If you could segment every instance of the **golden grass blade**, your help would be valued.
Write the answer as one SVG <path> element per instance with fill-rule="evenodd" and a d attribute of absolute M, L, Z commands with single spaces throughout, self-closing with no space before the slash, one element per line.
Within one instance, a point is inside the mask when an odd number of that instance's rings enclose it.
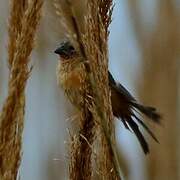
<path fill-rule="evenodd" d="M 107 54 L 108 27 L 111 20 L 110 16 L 111 16 L 111 8 L 112 2 L 108 1 L 110 10 L 110 15 L 104 13 L 103 9 L 106 5 L 107 1 L 98 1 L 92 0 L 92 2 L 89 2 L 89 12 L 87 16 L 87 22 L 85 22 L 86 26 L 84 44 L 86 48 L 86 53 L 91 66 L 91 71 L 93 78 L 91 82 L 94 94 L 94 101 L 95 105 L 94 110 L 94 116 L 97 121 L 99 121 L 100 126 L 101 136 L 99 142 L 101 144 L 100 148 L 99 165 L 99 170 L 102 178 L 109 179 L 120 179 L 121 172 L 120 169 L 117 152 L 115 142 L 114 135 L 113 118 L 111 106 L 108 77 L 107 78 L 108 70 L 108 52 Z M 108 13 L 109 11 L 104 10 Z"/>
<path fill-rule="evenodd" d="M 100 133 L 100 150 L 104 153 L 99 161 L 99 168 L 102 179 L 120 179 L 120 170 L 114 136 L 114 129 L 109 88 L 108 79 L 108 50 L 107 43 L 109 31 L 108 32 L 108 27 L 111 21 L 112 7 L 112 1 L 110 0 L 106 1 L 102 0 L 99 1 L 95 0 L 87 1 L 88 11 L 86 15 L 84 24 L 86 33 L 83 35 L 80 31 L 80 25 L 79 25 L 74 12 L 74 7 L 71 1 L 67 0 L 66 2 L 69 8 L 69 12 L 68 17 L 62 16 L 64 17 L 59 16 L 62 21 L 64 26 L 67 30 L 68 36 L 71 42 L 78 47 L 81 54 L 84 58 L 84 61 L 88 61 L 89 66 L 86 66 L 86 70 L 88 75 L 86 90 L 93 95 L 92 102 L 93 106 L 85 103 L 83 112 L 82 113 L 84 116 L 80 120 L 80 127 L 79 136 L 72 138 L 71 157 L 69 169 L 70 169 L 70 179 L 92 179 L 92 163 L 91 165 L 92 157 L 92 149 L 87 148 L 93 147 L 94 135 Z M 56 13 L 63 16 L 61 3 L 56 1 L 56 9 L 59 7 L 60 11 Z M 80 139 L 82 134 L 88 142 L 83 142 L 86 143 L 85 151 L 81 151 L 81 149 L 84 149 L 84 144 Z M 89 122 L 86 113 L 86 112 L 90 110 L 93 116 L 93 117 Z M 88 124 L 93 124 L 94 128 L 87 129 Z M 88 172 L 88 176 L 81 176 L 82 172 Z M 89 166 L 83 166 L 83 162 L 89 163 Z M 69 23 L 74 29 L 68 28 Z M 82 127 L 82 124 L 87 125 Z M 93 135 L 94 131 L 96 133 Z M 90 83 L 90 87 L 88 86 Z"/>
<path fill-rule="evenodd" d="M 28 67 L 29 59 L 30 54 L 33 48 L 34 39 L 36 31 L 40 18 L 42 4 L 42 0 L 32 0 L 27 3 L 26 11 L 22 10 L 15 13 L 11 12 L 11 16 L 9 34 L 9 57 L 10 73 L 9 80 L 8 95 L 4 103 L 0 117 L 0 179 L 5 180 L 13 180 L 17 178 L 18 169 L 21 161 L 22 134 L 24 123 L 25 99 L 24 92 L 29 75 L 30 71 Z M 15 0 L 13 0 L 13 6 L 11 10 L 14 10 L 17 5 Z M 19 20 L 19 24 L 15 24 L 16 20 Z M 12 30 L 11 27 L 11 22 L 12 24 Z M 13 45 L 10 43 L 14 43 Z M 15 30 L 15 32 L 12 31 Z"/>
<path fill-rule="evenodd" d="M 10 17 L 9 22 L 9 29 L 8 33 L 9 37 L 8 51 L 9 57 L 8 62 L 10 67 L 12 65 L 14 54 L 16 51 L 16 41 L 21 32 L 22 28 L 22 16 L 23 16 L 25 12 L 26 6 L 27 1 L 25 0 L 13 0 L 11 3 Z"/>

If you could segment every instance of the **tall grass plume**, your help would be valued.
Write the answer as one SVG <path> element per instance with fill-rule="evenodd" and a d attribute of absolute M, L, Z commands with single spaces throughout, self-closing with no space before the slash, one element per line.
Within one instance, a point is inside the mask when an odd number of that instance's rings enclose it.
<path fill-rule="evenodd" d="M 65 1 L 69 8 L 69 13 L 65 14 L 63 11 L 62 1 L 55 0 L 55 7 L 61 23 L 65 27 L 66 35 L 76 48 L 78 48 L 81 54 L 84 58 L 84 62 L 90 64 L 85 68 L 88 75 L 87 84 L 85 88 L 92 96 L 89 104 L 85 97 L 84 109 L 79 121 L 79 133 L 72 138 L 70 153 L 71 153 L 70 163 L 69 167 L 70 179 L 91 179 L 94 171 L 98 172 L 98 173 L 102 179 L 120 179 L 120 170 L 115 141 L 114 132 L 113 116 L 112 112 L 108 78 L 108 38 L 109 32 L 108 28 L 111 21 L 111 17 L 113 8 L 111 0 L 106 1 L 104 0 L 93 0 L 87 1 L 87 12 L 85 16 L 84 23 L 85 33 L 83 34 L 80 30 L 80 24 L 76 18 L 74 6 L 71 1 Z M 93 142 L 98 139 L 99 153 L 96 157 L 99 157 L 97 163 L 98 169 L 93 170 L 92 165 L 92 157 L 95 147 Z M 98 138 L 96 138 L 97 134 Z"/>
<path fill-rule="evenodd" d="M 13 180 L 17 179 L 18 170 L 21 161 L 22 145 L 22 135 L 24 123 L 25 105 L 25 89 L 28 77 L 29 77 L 31 69 L 28 66 L 30 59 L 29 57 L 33 48 L 34 43 L 34 39 L 37 27 L 39 23 L 41 12 L 42 0 L 30 0 L 32 1 L 22 0 L 18 1 L 16 0 L 12 0 L 10 17 L 9 26 L 9 37 L 8 54 L 9 74 L 8 91 L 8 95 L 4 103 L 0 117 L 0 179 L 5 180 Z"/>

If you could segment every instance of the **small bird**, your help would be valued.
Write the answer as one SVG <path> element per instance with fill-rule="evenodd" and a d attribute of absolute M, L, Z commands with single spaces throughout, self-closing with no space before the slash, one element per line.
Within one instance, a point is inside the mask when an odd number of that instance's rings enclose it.
<path fill-rule="evenodd" d="M 146 106 L 139 104 L 136 100 L 121 84 L 116 82 L 110 72 L 108 72 L 109 83 L 111 94 L 112 108 L 113 114 L 116 118 L 121 119 L 122 122 L 127 129 L 134 132 L 145 154 L 149 154 L 149 146 L 139 128 L 138 124 L 140 124 L 149 134 L 157 143 L 158 141 L 153 133 L 148 127 L 140 118 L 136 116 L 135 112 L 141 113 L 145 115 L 154 122 L 159 124 L 161 117 L 154 107 Z M 60 45 L 54 52 L 59 55 L 60 59 L 57 70 L 57 74 L 58 84 L 64 89 L 65 93 L 70 100 L 72 104 L 79 108 L 83 106 L 85 95 L 84 88 L 83 88 L 86 81 L 87 76 L 87 72 L 85 66 L 85 62 L 79 52 L 75 48 L 69 41 L 64 41 Z"/>

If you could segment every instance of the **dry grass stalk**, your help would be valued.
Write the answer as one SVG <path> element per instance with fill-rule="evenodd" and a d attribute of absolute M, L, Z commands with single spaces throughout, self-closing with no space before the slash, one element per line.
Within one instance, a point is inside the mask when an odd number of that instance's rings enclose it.
<path fill-rule="evenodd" d="M 143 59 L 143 88 L 141 88 L 140 93 L 143 100 L 144 101 L 150 102 L 159 108 L 163 116 L 163 128 L 159 128 L 157 129 L 154 127 L 155 132 L 159 138 L 160 146 L 156 146 L 155 144 L 152 144 L 152 151 L 148 159 L 148 179 L 154 180 L 159 179 L 179 179 L 178 156 L 179 152 L 177 146 L 179 126 L 177 125 L 178 121 L 177 113 L 180 109 L 177 109 L 178 97 L 178 67 L 180 43 L 180 15 L 176 5 L 175 1 L 163 0 L 165 1 L 159 1 L 157 6 L 158 10 L 157 16 L 156 23 L 152 32 L 147 33 L 144 29 L 142 18 L 139 13 L 139 17 L 138 14 L 140 5 L 137 1 L 135 5 L 133 0 L 129 2 L 130 8 L 130 12 L 132 13 L 132 17 L 134 17 L 135 29 L 138 37 L 139 43 L 141 47 Z M 171 165 L 168 163 L 171 162 Z"/>
<path fill-rule="evenodd" d="M 16 41 L 21 32 L 22 28 L 22 17 L 24 14 L 26 9 L 26 5 L 27 1 L 25 0 L 14 0 L 10 2 L 12 3 L 11 6 L 10 14 L 9 27 L 9 36 L 8 53 L 9 57 L 8 60 L 10 69 L 13 61 L 14 55 L 16 51 Z"/>
<path fill-rule="evenodd" d="M 84 92 L 86 92 L 84 98 L 84 106 L 82 110 L 81 111 L 81 116 L 79 119 L 79 132 L 78 136 L 77 141 L 72 142 L 72 144 L 76 144 L 72 150 L 71 157 L 71 162 L 69 168 L 70 172 L 69 170 L 70 179 L 74 180 L 75 179 L 85 179 L 87 180 L 92 178 L 92 171 L 93 173 L 92 164 L 92 151 L 93 153 L 92 145 L 95 137 L 94 126 L 95 125 L 93 117 L 91 112 L 90 111 L 89 99 L 93 98 L 91 97 L 87 97 L 87 94 L 92 94 L 92 90 L 90 86 L 89 85 L 89 81 L 87 78 L 87 82 L 84 86 Z M 77 21 L 76 17 L 74 13 L 74 9 L 71 3 L 67 2 L 70 8 L 70 18 L 72 25 L 74 31 L 76 35 L 76 39 L 73 39 L 74 43 L 78 44 L 81 53 L 87 60 L 84 47 L 82 43 L 82 39 L 80 31 L 80 26 Z M 87 71 L 89 71 L 89 69 L 86 65 Z M 75 159 L 74 161 L 72 160 Z"/>
<path fill-rule="evenodd" d="M 92 175 L 92 165 L 91 161 L 92 149 L 91 145 L 92 145 L 94 138 L 94 134 L 95 134 L 93 130 L 94 128 L 94 122 L 91 114 L 89 110 L 89 105 L 86 100 L 86 96 L 84 99 L 84 107 L 81 112 L 79 118 L 79 132 L 78 136 L 74 136 L 71 140 L 70 155 L 69 174 L 69 178 L 73 180 L 86 179 L 91 179 Z M 62 5 L 59 1 L 55 1 L 55 6 L 57 14 L 60 18 L 61 22 L 61 25 L 63 25 L 66 32 L 67 32 L 66 35 L 76 47 L 83 45 L 79 42 L 80 38 L 80 34 L 79 27 L 75 18 L 74 11 L 73 7 L 69 1 L 66 2 L 69 7 L 69 13 L 67 14 L 65 13 Z M 87 87 L 88 83 L 84 86 L 85 91 L 91 92 L 90 91 L 89 87 Z M 82 48 L 79 49 L 82 50 Z"/>
<path fill-rule="evenodd" d="M 17 177 L 18 169 L 20 164 L 21 158 L 22 134 L 24 122 L 24 111 L 25 99 L 24 92 L 27 80 L 29 76 L 30 71 L 28 67 L 29 59 L 30 54 L 33 48 L 34 38 L 38 23 L 40 19 L 42 0 L 32 0 L 28 3 L 24 1 L 23 6 L 20 7 L 20 4 L 14 0 L 12 4 L 11 11 L 15 10 L 17 5 L 18 11 L 11 12 L 10 24 L 9 33 L 9 61 L 10 71 L 8 92 L 8 96 L 4 103 L 0 117 L 0 179 L 5 180 L 15 180 Z M 26 12 L 25 9 L 25 3 L 26 5 Z"/>
<path fill-rule="evenodd" d="M 105 1 L 103 0 L 99 1 L 95 0 L 90 0 L 92 1 L 88 1 L 88 12 L 86 17 L 85 24 L 86 32 L 84 36 L 80 33 L 79 26 L 78 22 L 75 16 L 73 7 L 71 3 L 67 1 L 69 5 L 70 9 L 70 18 L 65 16 L 62 17 L 63 24 L 67 30 L 67 32 L 70 30 L 66 21 L 71 20 L 72 27 L 74 27 L 68 35 L 70 39 L 74 44 L 79 46 L 79 49 L 86 62 L 87 59 L 90 66 L 86 66 L 86 70 L 89 78 L 87 83 L 91 85 L 90 90 L 93 97 L 93 106 L 89 106 L 89 104 L 85 104 L 85 111 L 90 109 L 93 116 L 93 118 L 99 126 L 96 126 L 96 135 L 100 128 L 101 136 L 100 140 L 102 148 L 101 151 L 104 153 L 101 160 L 100 169 L 101 179 L 120 179 L 120 171 L 116 148 L 114 138 L 113 115 L 112 115 L 110 95 L 108 81 L 108 56 L 107 49 L 108 31 L 108 27 L 111 21 L 112 5 L 112 0 Z M 70 166 L 70 174 L 72 173 L 72 176 L 70 175 L 70 179 L 74 179 L 72 177 L 78 177 L 79 174 L 90 170 L 92 169 L 84 169 L 78 167 L 83 166 L 81 157 L 85 156 L 86 160 L 84 161 L 91 163 L 90 159 L 91 155 L 87 157 L 87 152 L 79 150 L 83 147 L 82 143 L 76 138 L 73 138 L 77 140 L 73 144 L 74 149 L 72 150 L 72 154 Z M 89 132 L 84 126 L 81 127 L 79 137 L 80 137 L 82 131 L 84 131 L 85 137 L 89 143 L 86 144 L 92 144 L 91 140 L 91 136 L 88 136 Z M 61 4 L 56 2 L 57 15 L 63 15 L 62 10 Z M 87 117 L 85 114 L 85 118 L 81 118 L 81 123 L 87 126 Z M 92 177 L 82 176 L 84 177 L 79 177 L 79 179 L 89 179 Z M 74 159 L 80 159 L 81 162 L 76 160 Z M 90 134 L 93 135 L 93 132 Z M 85 146 L 88 148 L 88 145 Z M 86 154 L 82 154 L 85 152 Z"/>
<path fill-rule="evenodd" d="M 80 130 L 78 136 L 75 135 L 71 140 L 70 154 L 71 156 L 69 167 L 69 179 L 74 180 L 84 179 L 89 180 L 92 178 L 92 164 L 91 162 L 92 150 L 93 152 L 91 144 L 92 145 L 94 138 L 93 128 L 94 126 L 93 121 L 89 122 L 87 122 L 88 118 L 87 117 L 79 120 L 84 123 L 82 127 L 80 127 Z M 82 121 L 85 119 L 87 121 Z M 88 131 L 88 134 L 84 134 L 87 133 Z"/>
<path fill-rule="evenodd" d="M 93 76 L 92 86 L 94 91 L 94 101 L 95 105 L 94 110 L 94 116 L 100 127 L 101 134 L 99 142 L 101 144 L 100 148 L 99 169 L 102 179 L 120 179 L 120 169 L 117 154 L 115 143 L 114 135 L 113 118 L 111 106 L 110 94 L 109 89 L 109 83 L 107 73 L 108 75 L 108 55 L 107 51 L 108 47 L 107 43 L 108 37 L 108 27 L 111 21 L 112 5 L 112 1 L 97 1 L 93 0 L 87 4 L 90 11 L 87 16 L 87 20 L 85 23 L 86 31 L 84 42 L 86 49 L 87 58 L 90 62 L 91 67 L 91 71 Z"/>

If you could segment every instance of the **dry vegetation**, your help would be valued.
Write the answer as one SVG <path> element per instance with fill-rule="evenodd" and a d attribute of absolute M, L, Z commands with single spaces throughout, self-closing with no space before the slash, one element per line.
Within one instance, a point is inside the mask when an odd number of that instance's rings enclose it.
<path fill-rule="evenodd" d="M 11 8 L 11 12 L 9 24 L 9 40 L 8 51 L 9 59 L 8 57 L 9 69 L 9 76 L 8 91 L 8 95 L 4 103 L 0 117 L 0 179 L 5 180 L 14 180 L 17 178 L 18 170 L 21 160 L 22 134 L 24 123 L 25 101 L 25 97 L 24 93 L 28 77 L 29 77 L 31 69 L 28 66 L 30 58 L 29 57 L 34 45 L 34 39 L 36 31 L 40 18 L 42 4 L 42 0 L 34 0 L 30 1 L 22 0 L 18 1 L 16 0 L 12 0 Z"/>
<path fill-rule="evenodd" d="M 180 43 L 180 15 L 176 0 L 164 0 L 157 3 L 157 13 L 156 20 L 153 31 L 147 33 L 140 14 L 140 4 L 136 1 L 129 1 L 130 11 L 132 14 L 134 25 L 142 53 L 143 65 L 143 77 L 142 81 L 143 87 L 142 86 L 140 92 L 143 102 L 149 102 L 157 107 L 158 107 L 163 116 L 162 128 L 154 129 L 159 138 L 160 146 L 156 146 L 155 144 L 151 144 L 152 148 L 152 151 L 147 162 L 148 179 L 152 180 L 161 179 L 179 179 L 179 173 L 178 169 L 179 163 L 179 148 L 177 144 L 179 140 L 178 125 L 178 111 L 179 113 L 178 105 L 178 79 L 179 73 Z"/>
<path fill-rule="evenodd" d="M 84 107 L 79 118 L 79 132 L 75 135 L 71 135 L 69 173 L 69 179 L 74 180 L 84 179 L 89 180 L 95 178 L 109 180 L 121 179 L 120 165 L 118 160 L 115 140 L 113 119 L 108 81 L 108 47 L 107 43 L 109 33 L 108 29 L 111 21 L 111 16 L 113 8 L 112 4 L 112 0 L 88 0 L 86 5 L 87 9 L 83 23 L 79 23 L 75 9 L 75 5 L 68 0 L 54 0 L 57 15 L 66 32 L 64 36 L 73 43 L 76 48 L 78 48 L 84 58 L 85 63 L 88 62 L 90 66 L 86 66 L 88 77 L 85 90 L 93 96 L 84 98 Z M 176 65 L 179 55 L 180 43 L 179 34 L 180 30 L 179 21 L 180 16 L 173 0 L 166 0 L 159 2 L 158 17 L 155 29 L 151 34 L 145 34 L 139 12 L 137 0 L 129 3 L 137 35 L 142 52 L 143 60 L 148 61 L 144 66 L 144 90 L 140 93 L 147 102 L 159 107 L 164 117 L 165 130 L 158 130 L 157 134 L 159 135 L 161 144 L 158 148 L 154 147 L 155 153 L 152 150 L 149 160 L 148 172 L 149 179 L 178 179 L 178 160 L 177 139 L 178 135 L 177 122 L 177 109 L 178 69 Z M 17 179 L 18 170 L 21 162 L 22 144 L 22 135 L 24 123 L 25 107 L 25 88 L 31 69 L 28 65 L 30 61 L 30 55 L 34 45 L 34 39 L 41 14 L 42 0 L 12 0 L 10 13 L 9 26 L 8 60 L 9 70 L 8 95 L 4 103 L 0 117 L 0 179 L 5 180 L 13 180 Z M 148 63 L 149 69 L 145 68 Z M 165 156 L 167 163 L 164 162 Z"/>
<path fill-rule="evenodd" d="M 120 179 L 120 170 L 114 136 L 114 130 L 113 119 L 108 81 L 108 51 L 107 42 L 109 33 L 108 28 L 111 21 L 112 5 L 112 1 L 110 0 L 106 1 L 102 0 L 101 1 L 93 0 L 87 2 L 87 10 L 84 22 L 85 33 L 82 35 L 75 13 L 74 6 L 68 1 L 66 1 L 68 8 L 69 6 L 68 13 L 65 13 L 61 1 L 56 0 L 55 5 L 56 11 L 61 23 L 64 27 L 66 32 L 66 36 L 81 53 L 85 62 L 87 61 L 90 66 L 86 66 L 86 71 L 88 75 L 86 89 L 92 96 L 90 105 L 85 96 L 84 108 L 82 111 L 82 115 L 79 122 L 79 133 L 72 137 L 70 154 L 71 158 L 69 167 L 70 179 L 91 179 L 93 174 L 92 161 L 92 154 L 96 153 L 96 165 L 97 169 L 93 170 L 99 175 L 99 179 Z M 96 139 L 98 144 L 98 148 L 95 152 L 95 147 L 93 143 Z"/>
<path fill-rule="evenodd" d="M 66 1 L 69 11 L 68 15 L 63 14 L 62 2 L 55 2 L 56 9 L 61 21 L 64 25 L 67 31 L 66 35 L 76 46 L 84 57 L 84 61 L 88 61 L 90 65 L 85 67 L 88 75 L 87 83 L 84 88 L 91 93 L 91 104 L 87 103 L 87 97 L 84 98 L 84 108 L 80 117 L 79 130 L 78 136 L 72 136 L 71 159 L 69 167 L 69 175 L 70 179 L 91 179 L 93 174 L 92 161 L 92 154 L 95 154 L 93 143 L 98 135 L 99 150 L 95 157 L 99 156 L 97 168 L 95 171 L 102 179 L 120 179 L 120 170 L 118 161 L 114 136 L 113 116 L 112 115 L 110 95 L 108 83 L 108 49 L 107 45 L 108 35 L 108 27 L 111 21 L 112 5 L 112 0 L 102 1 L 91 0 L 87 4 L 88 11 L 84 23 L 86 33 L 82 34 L 78 22 L 74 13 L 74 8 L 70 1 Z M 9 70 L 8 95 L 4 103 L 0 117 L 0 179 L 7 180 L 17 179 L 19 166 L 21 161 L 22 143 L 22 135 L 24 123 L 25 105 L 25 89 L 27 81 L 31 71 L 29 67 L 30 58 L 29 57 L 34 45 L 34 39 L 36 31 L 40 18 L 42 4 L 42 0 L 19 0 L 12 0 L 10 15 L 9 26 L 8 62 Z"/>

